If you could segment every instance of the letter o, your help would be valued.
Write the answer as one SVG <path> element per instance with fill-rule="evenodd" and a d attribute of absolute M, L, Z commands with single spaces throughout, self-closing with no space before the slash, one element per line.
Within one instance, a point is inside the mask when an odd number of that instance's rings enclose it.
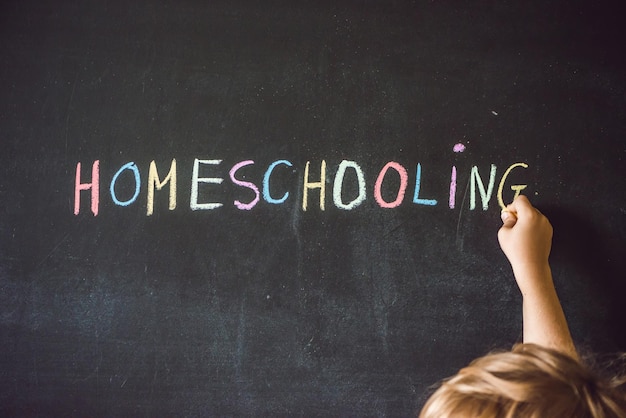
<path fill-rule="evenodd" d="M 400 205 L 403 201 L 408 182 L 408 174 L 406 169 L 400 164 L 390 160 L 383 168 L 380 172 L 377 178 L 374 189 L 374 198 L 381 208 L 394 208 Z M 390 168 L 394 169 L 400 175 L 400 186 L 396 198 L 393 202 L 386 202 L 382 197 L 381 188 L 382 190 L 382 183 L 387 172 Z"/>
<path fill-rule="evenodd" d="M 115 174 L 111 180 L 110 189 L 110 193 L 113 201 L 116 205 L 121 206 L 127 206 L 133 203 L 137 198 L 140 192 L 140 174 L 138 168 L 134 162 L 129 162 L 121 167 Z M 133 196 L 128 200 L 124 201 L 120 201 L 117 197 L 115 191 L 115 185 L 117 181 L 119 176 L 124 170 L 130 170 L 133 172 L 135 180 L 135 191 Z"/>
<path fill-rule="evenodd" d="M 364 174 L 359 165 L 353 161 L 343 160 L 338 167 L 333 186 L 333 200 L 335 205 L 339 208 L 345 210 L 351 210 L 358 206 L 365 201 L 366 195 Z M 351 168 L 354 169 L 357 179 L 359 195 L 349 203 L 343 203 L 341 196 L 343 182 L 347 168 Z"/>

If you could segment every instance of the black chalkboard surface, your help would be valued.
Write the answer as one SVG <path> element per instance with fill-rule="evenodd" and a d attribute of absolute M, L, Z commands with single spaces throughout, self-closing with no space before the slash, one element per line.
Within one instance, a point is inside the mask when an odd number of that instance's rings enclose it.
<path fill-rule="evenodd" d="M 489 349 L 511 347 L 521 336 L 521 300 L 510 269 L 497 243 L 500 204 L 524 192 L 555 225 L 552 272 L 576 341 L 585 350 L 604 352 L 626 350 L 625 202 L 626 77 L 621 24 L 616 8 L 602 2 L 272 1 L 21 1 L 3 1 L 0 16 L 0 201 L 0 413 L 12 416 L 408 416 L 419 410 L 431 385 Z"/>

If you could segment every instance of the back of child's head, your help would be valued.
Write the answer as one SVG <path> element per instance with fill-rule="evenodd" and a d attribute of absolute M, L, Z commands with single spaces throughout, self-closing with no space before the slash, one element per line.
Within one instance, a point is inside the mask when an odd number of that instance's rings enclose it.
<path fill-rule="evenodd" d="M 578 361 L 557 351 L 530 344 L 518 344 L 511 352 L 493 353 L 475 360 L 468 366 L 460 370 L 458 374 L 444 381 L 427 402 L 420 414 L 420 418 L 497 418 L 530 417 L 534 418 L 553 417 L 594 418 L 626 418 L 626 397 L 623 379 L 604 380 L 598 377 Z"/>

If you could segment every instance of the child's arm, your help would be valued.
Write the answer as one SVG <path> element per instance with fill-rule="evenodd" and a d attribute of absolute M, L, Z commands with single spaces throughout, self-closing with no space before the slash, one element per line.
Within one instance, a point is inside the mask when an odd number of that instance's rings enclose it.
<path fill-rule="evenodd" d="M 520 195 L 502 213 L 503 224 L 498 233 L 500 245 L 511 264 L 518 285 L 523 297 L 523 335 L 524 343 L 532 343 L 559 350 L 573 357 L 578 358 L 562 308 L 554 287 L 548 259 L 551 247 L 552 227 L 547 218 L 534 208 L 525 196 Z"/>

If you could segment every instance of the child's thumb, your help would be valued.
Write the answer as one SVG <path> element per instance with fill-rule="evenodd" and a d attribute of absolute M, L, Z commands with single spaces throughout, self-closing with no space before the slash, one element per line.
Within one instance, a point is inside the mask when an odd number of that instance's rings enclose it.
<path fill-rule="evenodd" d="M 517 220 L 516 214 L 512 212 L 507 209 L 503 209 L 501 213 L 501 218 L 503 223 L 503 227 L 507 228 L 511 228 L 516 224 Z"/>

